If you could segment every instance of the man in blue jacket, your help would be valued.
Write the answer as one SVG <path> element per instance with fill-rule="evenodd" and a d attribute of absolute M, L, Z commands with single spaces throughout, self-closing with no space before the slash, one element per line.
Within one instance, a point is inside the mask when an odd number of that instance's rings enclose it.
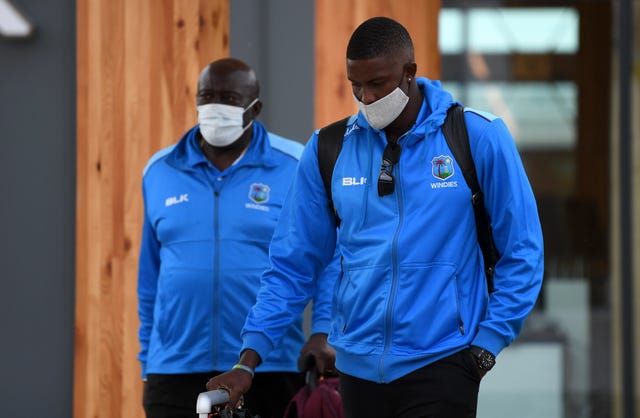
<path fill-rule="evenodd" d="M 268 247 L 303 147 L 300 143 L 285 139 L 267 131 L 256 118 L 260 114 L 259 84 L 254 71 L 242 61 L 226 57 L 205 67 L 199 76 L 197 98 L 198 124 L 185 133 L 179 142 L 155 154 L 145 168 L 143 178 L 144 222 L 140 255 L 138 285 L 141 350 L 139 356 L 145 381 L 143 404 L 148 418 L 194 417 L 197 397 L 211 376 L 234 367 L 241 346 L 240 332 L 246 316 L 256 297 L 262 272 L 268 267 Z M 329 327 L 331 292 L 338 269 L 328 269 L 311 293 L 314 297 L 311 336 L 305 347 L 300 313 L 283 327 L 279 345 L 265 359 L 255 376 L 252 390 L 245 395 L 247 409 L 263 417 L 281 418 L 288 402 L 304 382 L 297 366 L 297 359 L 301 352 L 315 354 L 319 363 L 333 365 L 334 353 L 325 340 Z"/>
<path fill-rule="evenodd" d="M 413 45 L 407 30 L 395 20 L 379 17 L 367 20 L 353 32 L 347 48 L 347 74 L 360 112 L 349 120 L 332 177 L 333 203 L 340 221 L 338 229 L 319 173 L 316 131 L 304 151 L 270 249 L 271 268 L 263 274 L 263 285 L 243 329 L 243 350 L 238 362 L 252 368 L 276 346 L 290 321 L 298 316 L 316 285 L 314 279 L 331 259 L 336 241 L 342 260 L 342 275 L 334 289 L 329 343 L 335 348 L 345 417 L 392 417 L 475 418 L 480 379 L 492 368 L 496 356 L 515 339 L 537 299 L 543 275 L 543 243 L 536 203 L 512 137 L 503 121 L 491 114 L 468 109 L 464 113 L 480 184 L 493 225 L 493 235 L 500 257 L 495 267 L 494 290 L 489 294 L 468 186 L 441 130 L 448 109 L 457 104 L 439 82 L 416 76 Z M 251 383 L 245 374 L 232 370 L 208 381 L 207 388 L 227 388 L 232 405 Z"/>

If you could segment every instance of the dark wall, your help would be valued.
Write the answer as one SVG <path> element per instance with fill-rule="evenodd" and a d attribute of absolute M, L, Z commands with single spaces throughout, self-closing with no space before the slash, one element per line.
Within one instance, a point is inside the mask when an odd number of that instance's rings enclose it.
<path fill-rule="evenodd" d="M 261 99 L 264 104 L 259 120 L 265 124 L 270 131 L 305 144 L 313 132 L 314 106 L 314 2 L 294 0 L 231 0 L 230 5 L 230 55 L 243 60 L 254 68 L 261 83 Z M 311 312 L 309 306 L 306 311 L 303 327 L 306 334 L 310 334 L 311 324 Z"/>
<path fill-rule="evenodd" d="M 0 39 L 0 178 L 2 202 L 0 206 L 1 231 L 0 264 L 0 376 L 2 380 L 0 395 L 0 416 L 13 418 L 41 416 L 54 417 L 71 417 L 72 411 L 75 233 L 75 73 L 75 0 L 11 0 L 38 26 L 34 38 L 23 40 Z"/>
<path fill-rule="evenodd" d="M 76 3 L 72 0 L 11 0 L 38 25 L 35 36 L 27 40 L 0 39 L 0 181 L 2 202 L 0 206 L 0 372 L 0 417 L 22 418 L 33 417 L 70 418 L 73 413 L 73 376 L 75 260 L 76 90 Z M 262 97 L 266 105 L 260 118 L 274 132 L 306 143 L 313 128 L 313 2 L 287 1 L 231 0 L 231 54 L 245 60 L 255 67 L 262 82 Z"/>
<path fill-rule="evenodd" d="M 230 5 L 230 54 L 245 61 L 254 67 L 261 82 L 261 95 L 264 105 L 260 120 L 267 125 L 268 129 L 283 136 L 306 143 L 314 128 L 313 122 L 314 72 L 314 2 L 294 0 L 231 0 Z"/>

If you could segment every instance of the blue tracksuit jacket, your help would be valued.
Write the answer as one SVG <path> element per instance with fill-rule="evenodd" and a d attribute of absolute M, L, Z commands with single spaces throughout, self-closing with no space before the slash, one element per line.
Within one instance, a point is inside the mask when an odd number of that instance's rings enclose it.
<path fill-rule="evenodd" d="M 497 354 L 516 338 L 539 293 L 543 271 L 543 243 L 536 203 L 514 142 L 503 121 L 492 115 L 467 109 L 465 117 L 479 180 L 492 221 L 496 245 L 502 257 L 495 268 L 495 291 L 488 296 L 481 252 L 478 245 L 470 191 L 440 129 L 453 99 L 437 82 L 419 77 L 418 82 L 425 98 L 415 125 L 398 140 L 403 149 L 398 163 L 394 166 L 395 192 L 381 198 L 377 193 L 377 181 L 386 140 L 384 131 L 372 129 L 361 114 L 351 118 L 345 133 L 342 150 L 335 165 L 332 181 L 333 203 L 341 219 L 337 237 L 343 272 L 334 289 L 330 342 L 337 351 L 337 368 L 347 374 L 376 382 L 389 382 L 473 344 Z M 305 295 L 314 290 L 313 278 L 330 259 L 336 240 L 336 228 L 319 172 L 317 158 L 317 135 L 316 131 L 307 144 L 271 246 L 271 268 L 265 273 L 257 304 L 251 310 L 243 331 L 243 346 L 253 348 L 264 356 L 277 342 L 283 331 L 273 324 L 286 324 L 300 313 Z M 276 289 L 286 289 L 281 300 L 274 293 Z"/>
<path fill-rule="evenodd" d="M 240 330 L 250 307 L 254 302 L 260 283 L 260 275 L 268 266 L 268 247 L 303 146 L 299 143 L 268 133 L 261 123 L 254 121 L 253 138 L 244 156 L 234 165 L 221 172 L 206 160 L 198 145 L 198 126 L 192 127 L 178 143 L 159 152 L 150 159 L 143 176 L 144 222 L 139 264 L 139 279 L 138 284 L 141 351 L 139 355 L 144 377 L 147 373 L 162 373 L 171 374 L 229 370 L 237 360 L 241 348 Z M 297 371 L 297 359 L 304 340 L 300 315 L 287 330 L 279 348 L 266 358 L 259 371 Z M 312 332 L 329 332 L 331 294 L 336 270 L 322 277 L 314 303 Z"/>

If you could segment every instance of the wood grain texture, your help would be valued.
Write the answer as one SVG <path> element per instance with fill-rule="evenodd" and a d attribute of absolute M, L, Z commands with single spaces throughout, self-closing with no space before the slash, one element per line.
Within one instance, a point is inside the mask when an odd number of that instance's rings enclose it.
<path fill-rule="evenodd" d="M 154 152 L 177 141 L 184 131 L 196 122 L 195 101 L 197 78 L 202 68 L 212 60 L 229 55 L 229 0 L 111 0 L 107 2 L 79 0 L 77 4 L 77 190 L 75 367 L 74 376 L 74 417 L 142 418 L 140 366 L 136 359 L 139 348 L 137 337 L 137 263 L 142 221 L 141 179 L 143 167 Z"/>
<path fill-rule="evenodd" d="M 315 67 L 316 71 L 315 86 L 315 128 L 318 128 L 350 114 L 357 112 L 357 108 L 351 95 L 351 88 L 346 76 L 346 49 L 349 38 L 357 26 L 368 18 L 376 16 L 386 16 L 397 20 L 407 28 L 412 37 L 414 44 L 418 75 L 434 79 L 440 79 L 440 54 L 438 48 L 438 16 L 441 6 L 441 0 L 316 0 L 316 8 Z"/>

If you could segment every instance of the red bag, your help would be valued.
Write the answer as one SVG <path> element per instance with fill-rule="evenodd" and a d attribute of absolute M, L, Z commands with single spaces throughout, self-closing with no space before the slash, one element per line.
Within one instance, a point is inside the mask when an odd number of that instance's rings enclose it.
<path fill-rule="evenodd" d="M 284 414 L 284 418 L 344 418 L 339 387 L 339 377 L 318 378 L 308 379 L 308 383 L 300 389 L 288 404 Z"/>

